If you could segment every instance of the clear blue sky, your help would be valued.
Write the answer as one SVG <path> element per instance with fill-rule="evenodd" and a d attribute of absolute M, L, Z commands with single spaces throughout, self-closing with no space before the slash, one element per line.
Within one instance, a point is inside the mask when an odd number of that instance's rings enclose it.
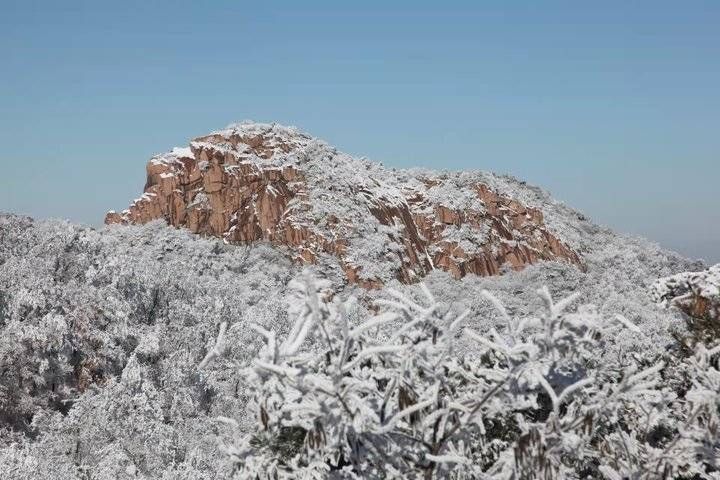
<path fill-rule="evenodd" d="M 106 210 L 124 208 L 144 185 L 144 165 L 150 156 L 233 121 L 249 119 L 295 125 L 344 149 L 397 167 L 471 168 L 510 173 L 543 187 L 597 221 L 621 231 L 641 234 L 686 254 L 720 262 L 720 2 L 714 1 L 490 2 L 183 2 L 129 1 L 47 2 L 3 0 L 0 11 L 0 210 L 99 224 Z"/>

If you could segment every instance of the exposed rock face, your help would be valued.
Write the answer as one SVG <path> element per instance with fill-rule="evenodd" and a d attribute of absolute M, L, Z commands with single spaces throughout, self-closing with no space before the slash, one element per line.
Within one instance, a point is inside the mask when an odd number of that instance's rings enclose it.
<path fill-rule="evenodd" d="M 349 281 L 374 288 L 393 277 L 410 283 L 435 268 L 446 270 L 458 278 L 471 273 L 482 276 L 499 274 L 506 267 L 517 269 L 542 260 L 559 260 L 581 265 L 580 257 L 546 228 L 542 212 L 495 192 L 476 175 L 399 171 L 340 153 L 330 146 L 292 128 L 259 124 L 238 124 L 192 141 L 189 148 L 177 148 L 151 159 L 147 166 L 147 181 L 144 194 L 122 213 L 108 212 L 105 223 L 142 223 L 163 218 L 171 225 L 185 227 L 196 233 L 220 237 L 231 243 L 247 243 L 262 239 L 289 249 L 296 260 L 311 263 L 327 256 L 337 258 Z"/>
<path fill-rule="evenodd" d="M 674 305 L 678 307 L 690 316 L 705 320 L 720 320 L 720 263 L 706 270 L 698 272 L 687 272 L 660 279 L 653 284 L 651 292 L 654 300 L 666 306 Z"/>

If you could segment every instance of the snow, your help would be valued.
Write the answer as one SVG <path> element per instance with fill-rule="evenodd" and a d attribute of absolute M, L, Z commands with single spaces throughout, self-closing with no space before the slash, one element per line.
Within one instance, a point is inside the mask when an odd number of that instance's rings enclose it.
<path fill-rule="evenodd" d="M 253 410 L 247 411 L 252 390 L 236 370 L 250 365 L 263 340 L 250 325 L 276 331 L 279 339 L 286 338 L 302 309 L 297 306 L 290 281 L 300 273 L 283 252 L 264 245 L 230 246 L 155 222 L 144 226 L 110 227 L 98 231 L 61 222 L 35 222 L 25 219 L 0 216 L 0 324 L 5 336 L 0 345 L 0 359 L 22 359 L 20 365 L 0 380 L 11 385 L 20 399 L 12 404 L 20 416 L 35 411 L 34 423 L 42 434 L 35 440 L 9 445 L 0 443 L 0 469 L 25 472 L 26 478 L 35 478 L 38 471 L 53 471 L 57 480 L 74 480 L 75 459 L 99 479 L 122 477 L 134 457 L 148 478 L 218 478 L 227 464 L 217 449 L 216 416 L 236 419 L 238 436 L 258 431 Z M 494 293 L 517 325 L 531 325 L 539 307 L 534 291 L 546 283 L 556 299 L 577 291 L 582 302 L 596 305 L 577 313 L 612 321 L 604 336 L 602 359 L 609 364 L 628 365 L 630 361 L 650 365 L 667 355 L 673 331 L 685 327 L 678 312 L 656 308 L 644 291 L 654 279 L 695 268 L 695 264 L 642 240 L 622 237 L 599 230 L 586 234 L 588 272 L 582 272 L 567 264 L 545 263 L 498 277 L 468 277 L 458 281 L 441 271 L 432 272 L 424 281 L 439 303 L 434 309 L 450 319 L 468 312 L 461 325 L 477 333 L 502 332 L 508 323 L 481 294 L 484 289 Z M 373 320 L 368 306 L 388 297 L 389 290 L 368 293 L 345 285 L 336 261 L 321 254 L 313 272 L 332 281 L 335 299 L 360 298 L 344 312 L 352 326 L 372 325 L 359 335 L 375 335 L 376 330 L 408 333 L 391 322 Z M 383 255 L 393 252 L 385 240 L 393 226 L 363 225 L 366 245 L 357 244 L 352 253 L 375 259 L 376 267 L 362 257 L 356 260 L 381 275 Z M 69 366 L 62 349 L 71 346 L 88 360 L 87 373 L 96 365 L 105 372 L 104 381 L 81 393 L 72 379 L 59 373 Z M 420 306 L 424 297 L 420 286 L 389 282 L 404 298 Z M 472 358 L 479 347 L 460 337 L 452 349 L 459 357 Z M 73 406 L 67 416 L 58 415 L 48 398 L 55 381 L 55 396 Z M 370 357 L 394 358 L 379 344 L 366 344 Z M 367 382 L 368 368 L 352 368 L 359 382 Z M 217 337 L 223 322 L 228 322 L 223 345 L 218 347 Z M 458 446 L 439 453 L 438 457 L 463 455 Z M 79 440 L 78 457 L 66 456 L 67 449 L 75 449 Z M 32 389 L 17 389 L 19 377 Z M 643 331 L 628 335 L 626 324 Z M 706 388 L 693 397 L 707 400 Z M 304 335 L 314 343 L 316 335 L 306 330 Z M 202 191 L 193 200 L 204 203 Z M 196 368 L 210 354 L 202 371 Z M 319 281 L 318 291 L 328 288 Z M 311 385 L 328 385 L 318 380 Z"/>
<path fill-rule="evenodd" d="M 210 202 L 208 196 L 203 192 L 198 192 L 195 196 L 191 202 L 187 207 L 187 211 L 194 208 L 209 209 L 210 207 Z"/>
<path fill-rule="evenodd" d="M 697 272 L 684 272 L 659 279 L 651 286 L 651 294 L 654 300 L 662 305 L 667 306 L 675 302 L 681 301 L 692 296 L 698 296 L 713 300 L 720 305 L 720 263 L 705 270 Z"/>
<path fill-rule="evenodd" d="M 376 304 L 385 311 L 359 323 L 348 317 L 357 303 L 323 295 L 323 285 L 307 274 L 304 285 L 291 281 L 294 325 L 286 335 L 275 329 L 255 328 L 266 341 L 252 364 L 241 371 L 249 390 L 248 412 L 257 415 L 257 429 L 243 432 L 232 423 L 233 435 L 225 433 L 225 450 L 243 478 L 259 478 L 284 459 L 273 446 L 289 427 L 299 427 L 305 435 L 298 442 L 298 460 L 281 477 L 321 477 L 341 455 L 349 462 L 354 478 L 382 478 L 392 471 L 391 478 L 424 478 L 429 470 L 436 478 L 531 478 L 539 471 L 551 478 L 598 478 L 610 463 L 618 478 L 655 478 L 658 469 L 673 477 L 687 471 L 712 472 L 718 440 L 715 430 L 720 402 L 720 372 L 711 364 L 711 353 L 700 347 L 695 355 L 680 361 L 683 374 L 695 379 L 682 402 L 667 387 L 666 363 L 655 359 L 646 364 L 636 357 L 620 364 L 604 356 L 605 338 L 614 335 L 617 319 L 605 318 L 587 306 L 574 309 L 577 293 L 555 302 L 546 287 L 538 291 L 544 305 L 530 320 L 512 317 L 499 299 L 484 295 L 506 321 L 505 328 L 480 331 L 468 319 L 470 311 L 457 316 L 444 308 L 427 288 L 420 287 L 424 300 L 388 289 Z M 464 335 L 473 345 L 474 356 L 456 354 L 458 327 L 469 322 Z M 636 325 L 621 320 L 621 326 L 637 332 Z M 657 427 L 668 433 L 665 439 L 656 439 Z M 548 398 L 548 406 L 539 405 L 541 392 Z M 711 422 L 697 417 L 700 410 L 711 417 Z M 511 441 L 497 439 L 499 429 Z M 276 338 L 286 338 L 278 349 Z"/>
<path fill-rule="evenodd" d="M 439 479 L 476 467 L 466 478 L 510 478 L 514 466 L 533 459 L 514 457 L 520 433 L 537 432 L 567 478 L 578 478 L 576 467 L 597 468 L 586 475 L 643 478 L 638 466 L 667 461 L 670 474 L 679 477 L 683 462 L 698 469 L 698 452 L 717 451 L 717 442 L 699 447 L 695 442 L 706 434 L 687 409 L 699 404 L 710 416 L 720 383 L 709 362 L 719 352 L 713 344 L 691 357 L 681 357 L 674 334 L 688 329 L 679 311 L 658 308 L 646 291 L 651 284 L 657 300 L 693 291 L 719 296 L 720 265 L 709 269 L 643 239 L 619 235 L 597 226 L 541 190 L 513 178 L 484 172 L 444 172 L 388 169 L 366 159 L 352 157 L 293 128 L 245 122 L 214 132 L 229 141 L 220 148 L 232 149 L 231 136 L 273 135 L 274 153 L 268 160 L 249 155 L 243 161 L 263 168 L 295 166 L 304 172 L 307 190 L 292 199 L 285 216 L 291 224 L 316 227 L 329 238 L 349 238 L 347 257 L 364 278 L 382 278 L 387 284 L 380 291 L 365 291 L 347 284 L 336 258 L 321 252 L 305 273 L 288 259 L 287 251 L 264 244 L 228 245 L 156 222 L 141 226 L 90 228 L 59 222 L 0 215 L 0 367 L 0 408 L 0 470 L 18 479 L 141 478 L 227 479 L 238 465 L 259 473 L 276 469 L 280 478 L 291 476 L 271 460 L 278 446 L 274 422 L 293 421 L 293 426 L 323 426 L 327 450 L 299 449 L 302 460 L 284 460 L 285 469 L 301 464 L 322 479 L 328 467 L 321 455 L 333 457 L 349 431 L 381 436 L 383 445 L 418 462 L 435 461 Z M 454 279 L 443 271 L 430 272 L 423 285 L 402 285 L 394 279 L 402 224 L 382 225 L 367 209 L 379 205 L 401 206 L 416 192 L 428 200 L 410 208 L 431 214 L 433 201 L 454 208 L 483 210 L 484 204 L 466 191 L 478 182 L 543 213 L 550 230 L 581 252 L 588 270 L 550 261 L 496 277 Z M 426 453 L 417 442 L 402 444 L 402 434 L 423 436 L 453 423 L 454 415 L 467 417 L 466 426 L 438 452 Z M 463 225 L 446 227 L 442 237 L 470 253 L 481 245 L 487 232 Z M 601 403 L 610 420 L 624 425 L 591 437 L 576 426 Z M 377 387 L 402 378 L 413 396 L 402 406 L 393 392 L 382 422 L 378 407 L 384 400 Z M 472 415 L 472 407 L 495 383 L 509 377 L 513 384 Z M 174 168 L 192 150 L 184 147 L 150 160 Z M 416 478 L 399 466 L 379 463 L 382 478 Z M 352 349 L 356 364 L 340 364 L 337 355 L 345 345 Z M 208 195 L 199 190 L 188 207 L 207 208 Z M 672 444 L 671 438 L 680 423 L 692 433 Z M 552 404 L 546 412 L 539 408 L 537 395 L 542 389 Z M 448 402 L 437 393 L 449 384 L 457 395 Z M 372 452 L 361 450 L 363 466 L 378 460 Z M 347 222 L 331 228 L 326 223 L 331 214 Z M 583 461 L 583 457 L 602 461 L 612 456 L 612 466 Z M 258 405 L 264 405 L 269 425 L 264 429 Z M 338 398 L 358 413 L 348 418 Z M 575 294 L 576 303 L 551 301 Z M 652 437 L 667 428 L 669 439 Z M 479 472 L 487 463 L 498 470 Z M 354 342 L 341 342 L 345 331 Z M 328 338 L 338 348 L 326 350 Z M 503 438 L 486 436 L 501 430 Z M 153 201 L 150 193 L 137 201 Z M 286 154 L 279 145 L 293 145 Z"/>
<path fill-rule="evenodd" d="M 481 251 L 482 247 L 486 240 L 486 236 L 489 230 L 488 226 L 484 224 L 480 229 L 472 228 L 465 224 L 459 226 L 451 225 L 446 227 L 443 231 L 442 237 L 444 241 L 457 243 L 460 248 L 467 254 L 473 254 Z"/>
<path fill-rule="evenodd" d="M 194 156 L 191 148 L 189 147 L 176 147 L 172 149 L 170 153 L 174 156 L 178 158 L 194 158 Z"/>

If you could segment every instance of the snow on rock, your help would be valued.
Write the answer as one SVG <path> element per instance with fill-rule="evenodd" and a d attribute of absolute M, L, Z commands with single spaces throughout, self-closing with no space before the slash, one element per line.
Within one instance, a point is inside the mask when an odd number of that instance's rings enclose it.
<path fill-rule="evenodd" d="M 315 263 L 329 255 L 336 259 L 349 281 L 372 289 L 395 279 L 409 284 L 440 268 L 459 278 L 471 273 L 482 276 L 496 275 L 507 269 L 517 270 L 544 260 L 557 260 L 583 266 L 575 247 L 546 226 L 543 209 L 516 200 L 516 191 L 490 174 L 475 172 L 456 173 L 388 169 L 369 160 L 354 158 L 294 128 L 246 121 L 192 140 L 189 145 L 152 158 L 147 167 L 146 192 L 123 213 L 108 212 L 105 223 L 140 224 L 159 219 L 203 235 L 219 237 L 230 243 L 246 243 L 263 240 L 288 248 L 293 258 L 304 263 Z"/>
<path fill-rule="evenodd" d="M 686 272 L 659 279 L 651 286 L 651 295 L 656 302 L 666 306 L 675 305 L 692 317 L 707 319 L 720 319 L 720 263 L 704 271 L 694 272 Z"/>

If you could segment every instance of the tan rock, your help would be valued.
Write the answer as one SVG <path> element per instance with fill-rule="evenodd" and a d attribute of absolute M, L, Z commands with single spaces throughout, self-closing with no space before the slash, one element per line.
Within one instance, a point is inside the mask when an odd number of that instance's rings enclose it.
<path fill-rule="evenodd" d="M 262 240 L 287 247 L 298 262 L 315 263 L 321 253 L 336 256 L 349 281 L 367 288 L 376 288 L 382 285 L 382 279 L 368 278 L 363 269 L 348 260 L 351 233 L 357 220 L 330 214 L 319 224 L 306 218 L 303 213 L 313 209 L 313 200 L 302 165 L 279 165 L 276 161 L 309 145 L 311 138 L 301 134 L 288 135 L 274 128 L 220 131 L 195 139 L 187 149 L 177 149 L 163 156 L 152 158 L 147 167 L 147 181 L 144 194 L 122 213 L 108 212 L 104 223 L 144 223 L 156 219 L 163 219 L 173 226 L 187 228 L 194 233 L 219 237 L 231 243 L 247 243 Z M 499 195 L 486 185 L 479 183 L 472 188 L 483 206 L 481 210 L 461 210 L 430 201 L 422 188 L 402 188 L 403 199 L 384 197 L 363 186 L 351 187 L 351 199 L 359 204 L 363 198 L 373 197 L 366 209 L 368 222 L 375 221 L 389 229 L 388 238 L 399 247 L 395 253 L 400 264 L 395 273 L 396 278 L 407 283 L 417 281 L 433 269 L 444 269 L 457 278 L 470 274 L 485 276 L 499 274 L 504 266 L 517 270 L 542 260 L 560 260 L 582 266 L 579 256 L 545 228 L 542 211 L 524 206 L 516 200 Z M 464 246 L 447 236 L 462 228 L 473 232 L 474 244 Z M 427 189 L 442 185 L 442 179 L 421 179 Z M 336 195 L 334 186 L 328 186 L 327 195 Z"/>

